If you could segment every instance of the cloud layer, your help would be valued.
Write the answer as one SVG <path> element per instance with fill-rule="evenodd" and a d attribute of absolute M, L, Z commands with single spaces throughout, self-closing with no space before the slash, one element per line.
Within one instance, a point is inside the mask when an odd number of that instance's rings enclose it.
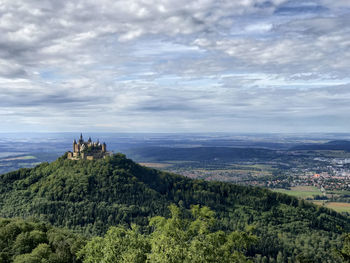
<path fill-rule="evenodd" d="M 0 5 L 0 131 L 74 131 L 78 130 L 101 131 L 144 131 L 165 132 L 188 131 L 290 132 L 315 131 L 349 131 L 350 123 L 346 121 L 350 107 L 350 5 L 349 1 L 307 0 L 240 0 L 236 1 L 222 0 L 174 1 L 166 0 L 92 1 L 4 0 Z"/>

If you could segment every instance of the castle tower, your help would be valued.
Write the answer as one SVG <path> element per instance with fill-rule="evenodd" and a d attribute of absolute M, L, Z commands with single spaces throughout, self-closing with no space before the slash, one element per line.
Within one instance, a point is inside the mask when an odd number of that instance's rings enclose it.
<path fill-rule="evenodd" d="M 107 147 L 105 142 L 102 143 L 97 139 L 96 143 L 92 141 L 91 137 L 89 137 L 88 141 L 84 141 L 82 133 L 81 133 L 78 142 L 75 138 L 73 141 L 73 152 L 68 151 L 67 154 L 67 158 L 73 160 L 77 160 L 81 159 L 88 160 L 92 160 L 104 158 L 110 154 L 107 151 Z"/>
<path fill-rule="evenodd" d="M 76 152 L 77 148 L 77 144 L 75 139 L 74 138 L 73 145 L 73 152 Z"/>

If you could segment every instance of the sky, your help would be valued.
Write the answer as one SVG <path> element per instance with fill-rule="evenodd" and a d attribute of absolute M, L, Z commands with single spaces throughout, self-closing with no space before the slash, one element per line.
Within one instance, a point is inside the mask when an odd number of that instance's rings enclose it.
<path fill-rule="evenodd" d="M 350 132 L 350 0 L 344 0 L 177 0 L 50 0 L 0 0 L 0 132 L 50 132 L 73 131 L 122 132 L 329 132 Z"/>

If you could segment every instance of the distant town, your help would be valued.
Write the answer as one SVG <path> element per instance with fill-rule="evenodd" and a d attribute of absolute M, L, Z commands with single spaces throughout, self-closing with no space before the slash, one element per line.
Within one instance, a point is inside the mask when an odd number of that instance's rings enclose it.
<path fill-rule="evenodd" d="M 280 141 L 276 138 L 253 138 L 245 137 L 239 138 L 206 136 L 199 137 L 195 135 L 134 135 L 123 135 L 108 138 L 105 134 L 103 141 L 107 140 L 109 149 L 115 152 L 122 152 L 130 158 L 143 165 L 183 175 L 192 178 L 230 182 L 237 184 L 265 187 L 273 190 L 295 195 L 299 197 L 313 201 L 334 202 L 332 201 L 347 203 L 350 212 L 350 141 L 328 141 L 323 139 L 316 143 L 311 144 L 304 138 L 290 139 L 282 137 Z M 75 134 L 65 135 L 64 140 L 45 138 L 40 140 L 27 138 L 25 142 L 11 139 L 0 142 L 0 146 L 3 150 L 0 156 L 0 174 L 25 167 L 32 167 L 40 163 L 53 161 L 67 151 L 67 158 L 74 160 L 84 159 L 89 160 L 103 158 L 109 154 L 106 143 L 83 138 L 83 133 L 77 140 L 73 140 Z M 98 138 L 97 134 L 92 134 L 93 138 Z"/>

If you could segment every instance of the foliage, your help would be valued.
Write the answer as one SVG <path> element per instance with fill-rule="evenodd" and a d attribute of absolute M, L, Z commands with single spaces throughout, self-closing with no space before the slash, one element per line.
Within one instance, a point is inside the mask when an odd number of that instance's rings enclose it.
<path fill-rule="evenodd" d="M 169 216 L 168 206 L 173 203 L 188 209 L 193 205 L 206 206 L 216 213 L 220 226 L 216 231 L 244 231 L 247 225 L 254 225 L 254 234 L 260 238 L 255 245 L 248 248 L 247 255 L 275 260 L 278 256 L 284 260 L 294 262 L 299 258 L 309 257 L 315 262 L 335 262 L 330 248 L 339 246 L 342 232 L 350 232 L 350 219 L 326 208 L 316 206 L 293 197 L 263 189 L 236 185 L 228 183 L 196 180 L 140 166 L 119 153 L 105 159 L 89 161 L 85 160 L 74 161 L 66 159 L 64 156 L 49 164 L 45 163 L 31 169 L 21 169 L 0 176 L 0 217 L 28 217 L 32 216 L 57 226 L 63 226 L 90 235 L 105 234 L 109 227 L 121 224 L 129 226 L 133 223 L 145 228 L 150 217 L 160 216 L 164 218 Z M 221 232 L 215 233 L 212 238 L 217 239 Z M 40 254 L 46 248 L 40 248 Z"/>
<path fill-rule="evenodd" d="M 223 263 L 236 262 L 250 262 L 245 256 L 246 248 L 256 241 L 256 237 L 250 234 L 236 231 L 229 233 L 220 230 L 216 231 L 214 230 L 218 222 L 214 216 L 214 212 L 206 207 L 201 208 L 197 206 L 192 207 L 192 219 L 187 219 L 183 216 L 179 207 L 170 205 L 171 215 L 168 219 L 160 216 L 154 217 L 150 220 L 150 225 L 154 231 L 150 234 L 141 234 L 140 229 L 134 226 L 130 230 L 123 226 L 111 227 L 104 238 L 97 237 L 92 239 L 79 253 L 79 257 L 82 258 L 84 263 L 94 263 L 101 262 L 110 263 L 114 262 L 125 263 L 142 263 L 146 262 L 161 263 L 184 263 L 219 262 Z"/>
<path fill-rule="evenodd" d="M 334 249 L 333 254 L 334 252 L 335 257 L 336 257 L 343 262 L 350 262 L 350 233 L 349 233 L 342 235 L 342 248 L 340 249 Z"/>
<path fill-rule="evenodd" d="M 149 250 L 149 244 L 145 236 L 141 235 L 138 228 L 134 225 L 132 229 L 128 229 L 122 226 L 115 227 L 111 227 L 106 234 L 104 238 L 96 237 L 89 241 L 86 245 L 78 254 L 80 258 L 84 258 L 84 262 L 88 263 L 101 262 L 113 262 L 138 263 L 145 262 L 146 258 L 146 254 Z"/>
<path fill-rule="evenodd" d="M 75 255 L 85 243 L 85 239 L 78 235 L 66 230 L 55 228 L 50 225 L 34 221 L 18 219 L 6 219 L 0 218 L 0 263 L 8 263 L 12 262 L 17 263 L 63 263 L 80 262 Z"/>

